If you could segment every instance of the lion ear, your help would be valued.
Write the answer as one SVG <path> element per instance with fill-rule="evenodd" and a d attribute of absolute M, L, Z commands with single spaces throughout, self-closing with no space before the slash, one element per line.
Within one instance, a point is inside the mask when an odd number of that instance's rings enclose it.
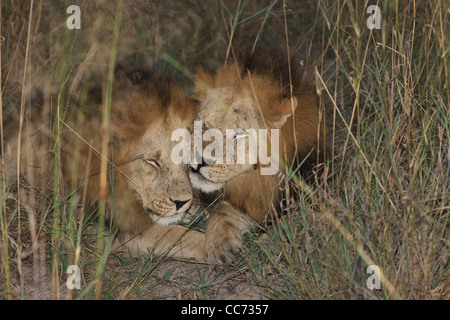
<path fill-rule="evenodd" d="M 207 71 L 200 67 L 199 67 L 196 74 L 195 81 L 194 94 L 194 98 L 198 99 L 199 100 L 203 100 L 206 96 L 207 91 L 213 86 L 213 76 L 207 72 Z"/>
<path fill-rule="evenodd" d="M 275 116 L 274 115 L 273 124 L 278 129 L 284 126 L 288 119 L 297 108 L 298 106 L 298 102 L 296 97 L 291 97 L 293 98 L 284 98 L 281 100 L 279 113 Z"/>

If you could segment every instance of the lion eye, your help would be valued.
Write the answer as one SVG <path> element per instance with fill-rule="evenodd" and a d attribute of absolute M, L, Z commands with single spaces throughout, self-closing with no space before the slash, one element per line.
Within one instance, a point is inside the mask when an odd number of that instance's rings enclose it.
<path fill-rule="evenodd" d="M 144 161 L 150 164 L 155 167 L 160 168 L 161 168 L 161 166 L 158 161 L 157 161 L 153 159 L 147 159 Z"/>

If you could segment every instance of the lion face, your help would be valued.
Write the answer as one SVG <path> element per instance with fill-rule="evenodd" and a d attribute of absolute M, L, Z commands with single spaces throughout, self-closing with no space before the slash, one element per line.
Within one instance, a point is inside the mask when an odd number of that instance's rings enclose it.
<path fill-rule="evenodd" d="M 255 170 L 259 167 L 261 175 L 273 175 L 278 171 L 280 156 L 279 148 L 284 148 L 282 134 L 284 127 L 298 105 L 296 97 L 289 98 L 282 94 L 283 89 L 278 80 L 270 77 L 257 75 L 251 76 L 244 75 L 242 66 L 237 68 L 233 63 L 223 67 L 214 75 L 199 70 L 196 76 L 195 90 L 197 97 L 201 102 L 198 116 L 198 120 L 202 121 L 206 133 L 209 128 L 217 129 L 222 133 L 223 149 L 223 162 L 216 159 L 208 159 L 208 146 L 204 146 L 202 151 L 203 161 L 191 166 L 190 177 L 192 185 L 208 193 L 222 188 L 225 183 L 238 176 Z M 226 151 L 227 139 L 233 139 L 235 152 L 230 156 Z M 227 132 L 234 132 L 231 136 Z"/>
<path fill-rule="evenodd" d="M 222 143 L 216 146 L 222 147 L 221 157 L 215 158 L 216 154 L 210 154 L 209 150 L 208 143 L 203 143 L 202 156 L 203 156 L 202 163 L 198 164 L 192 163 L 189 174 L 191 182 L 195 188 L 200 189 L 205 192 L 212 192 L 221 189 L 226 182 L 235 177 L 247 172 L 254 170 L 257 166 L 255 156 L 259 147 L 257 142 L 257 130 L 265 128 L 263 119 L 259 113 L 256 103 L 251 97 L 249 93 L 244 92 L 230 88 L 218 88 L 210 89 L 201 104 L 198 116 L 198 120 L 203 124 L 203 134 L 206 135 L 209 129 L 213 129 L 221 134 L 221 138 L 219 137 Z M 250 149 L 251 143 L 257 149 Z M 230 153 L 230 146 L 234 151 Z M 216 136 L 214 142 L 218 142 Z M 253 150 L 253 159 L 251 154 Z"/>
<path fill-rule="evenodd" d="M 172 131 L 167 124 L 160 123 L 156 123 L 150 127 L 136 144 L 133 153 L 134 158 L 142 155 L 141 158 L 130 163 L 127 169 L 130 178 L 128 182 L 129 187 L 134 193 L 150 217 L 156 224 L 164 226 L 178 222 L 191 205 L 193 196 L 191 186 L 188 177 L 188 165 L 176 164 L 171 160 L 171 151 L 174 145 L 170 138 Z M 180 122 L 172 124 L 181 128 L 182 123 Z"/>

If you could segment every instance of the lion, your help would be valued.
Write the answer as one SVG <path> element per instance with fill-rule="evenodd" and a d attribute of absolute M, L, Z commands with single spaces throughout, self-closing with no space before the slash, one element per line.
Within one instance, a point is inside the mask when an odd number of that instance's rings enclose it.
<path fill-rule="evenodd" d="M 175 224 L 182 220 L 193 200 L 193 193 L 188 174 L 189 166 L 185 164 L 175 164 L 171 158 L 171 151 L 175 142 L 170 140 L 172 131 L 177 128 L 192 130 L 192 124 L 197 114 L 198 108 L 197 102 L 190 98 L 173 82 L 150 72 L 136 72 L 127 77 L 116 75 L 112 97 L 110 127 L 103 127 L 103 104 L 99 101 L 89 103 L 82 113 L 77 107 L 67 109 L 66 116 L 61 125 L 61 155 L 64 180 L 64 185 L 73 185 L 72 189 L 86 188 L 88 205 L 97 205 L 101 199 L 105 199 L 106 217 L 118 230 L 118 237 L 113 247 L 126 253 L 131 252 L 135 257 L 150 252 L 156 254 L 165 254 L 169 257 L 204 261 L 205 234 Z M 108 182 L 106 194 L 101 194 L 100 176 L 102 155 L 102 143 L 106 140 L 108 144 Z M 32 165 L 37 168 L 46 166 L 49 157 L 37 155 L 33 164 L 27 163 L 26 159 L 22 159 L 24 169 Z M 39 135 L 34 133 L 32 145 L 35 146 L 47 138 L 35 138 Z M 39 125 L 39 133 L 52 131 Z M 95 90 L 90 95 L 95 101 Z"/>
<path fill-rule="evenodd" d="M 328 128 L 320 107 L 320 99 L 312 87 L 302 83 L 300 79 L 300 73 L 293 60 L 290 65 L 286 55 L 272 50 L 263 50 L 253 53 L 243 50 L 234 61 L 224 65 L 215 73 L 208 72 L 199 67 L 196 77 L 194 95 L 201 102 L 197 119 L 203 126 L 203 131 L 214 127 L 223 133 L 232 128 L 235 132 L 235 138 L 251 139 L 250 130 L 266 129 L 271 133 L 273 128 L 278 130 L 280 167 L 276 171 L 284 169 L 282 165 L 291 163 L 295 160 L 297 165 L 304 161 L 303 168 L 310 168 L 319 161 L 323 161 L 326 149 Z M 206 159 L 203 153 L 203 161 L 193 162 L 189 175 L 193 187 L 207 193 L 223 190 L 223 200 L 209 221 L 206 230 L 206 260 L 213 263 L 224 263 L 231 262 L 236 253 L 242 250 L 242 235 L 256 223 L 262 224 L 267 217 L 271 207 L 279 203 L 280 193 L 277 174 L 261 174 L 262 164 L 259 158 L 256 163 L 249 163 L 249 148 L 247 148 L 245 163 L 237 163 L 235 154 L 234 163 L 217 162 L 217 159 Z M 260 144 L 257 149 L 265 147 L 269 150 L 271 146 L 264 146 Z M 272 157 L 276 150 L 272 148 Z"/>

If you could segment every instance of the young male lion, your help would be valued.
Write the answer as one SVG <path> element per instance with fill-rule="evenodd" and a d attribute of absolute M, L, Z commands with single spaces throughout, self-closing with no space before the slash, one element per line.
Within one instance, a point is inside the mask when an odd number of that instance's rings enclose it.
<path fill-rule="evenodd" d="M 205 129 L 212 128 L 219 129 L 224 135 L 228 129 L 234 129 L 250 139 L 249 129 L 278 129 L 279 131 L 266 131 L 277 133 L 279 138 L 278 146 L 271 145 L 272 155 L 279 149 L 279 166 L 282 171 L 295 159 L 297 164 L 307 158 L 305 163 L 312 163 L 323 157 L 326 144 L 325 116 L 320 113 L 319 98 L 312 88 L 300 83 L 300 74 L 294 61 L 289 65 L 287 56 L 274 51 L 260 51 L 254 54 L 243 51 L 235 60 L 219 69 L 216 74 L 210 74 L 200 69 L 197 74 L 196 81 L 195 94 L 201 102 L 198 117 Z M 274 202 L 280 195 L 276 174 L 262 175 L 260 158 L 256 164 L 249 162 L 249 147 L 245 155 L 246 160 L 243 164 L 220 162 L 212 163 L 205 158 L 200 164 L 191 164 L 190 179 L 193 187 L 208 193 L 224 188 L 224 199 L 208 223 L 206 234 L 206 255 L 208 261 L 216 263 L 229 262 L 233 255 L 242 248 L 241 234 L 248 229 L 253 221 L 260 223 L 265 219 Z M 267 146 L 259 144 L 259 149 Z"/>
<path fill-rule="evenodd" d="M 145 254 L 150 251 L 157 254 L 166 253 L 173 257 L 204 261 L 205 234 L 173 224 L 181 220 L 192 202 L 193 193 L 188 176 L 188 166 L 184 164 L 178 165 L 171 160 L 171 151 L 175 143 L 171 141 L 171 132 L 177 128 L 191 129 L 198 110 L 197 103 L 190 99 L 173 83 L 159 77 L 152 79 L 150 73 L 135 73 L 133 77 L 118 76 L 115 80 L 111 108 L 110 128 L 103 127 L 103 102 L 88 104 L 82 113 L 77 107 L 68 107 L 62 127 L 61 152 L 64 184 L 87 189 L 87 199 L 90 204 L 97 204 L 102 196 L 106 199 L 106 218 L 117 226 L 119 243 L 117 247 L 133 253 Z M 100 153 L 106 138 L 108 142 L 108 182 L 106 194 L 101 196 L 100 176 L 101 159 L 106 157 Z M 36 152 L 33 163 L 24 157 L 21 162 L 24 170 L 32 166 L 36 168 L 48 167 L 46 163 L 50 157 L 43 157 Z M 30 145 L 34 148 L 47 138 L 37 138 L 51 131 L 47 124 L 36 126 L 37 132 L 31 137 L 32 141 Z M 10 145 L 18 143 L 11 141 Z"/>

